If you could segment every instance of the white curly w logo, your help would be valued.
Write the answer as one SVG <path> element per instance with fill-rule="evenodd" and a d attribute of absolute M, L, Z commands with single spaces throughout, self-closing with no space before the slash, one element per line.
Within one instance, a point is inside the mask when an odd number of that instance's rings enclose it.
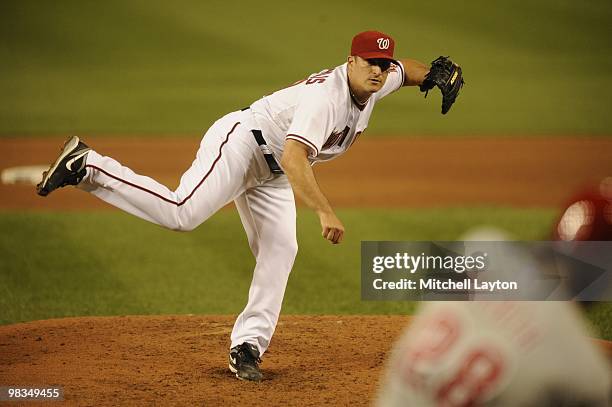
<path fill-rule="evenodd" d="M 390 40 L 387 38 L 378 38 L 377 41 L 379 49 L 388 49 L 390 45 Z"/>

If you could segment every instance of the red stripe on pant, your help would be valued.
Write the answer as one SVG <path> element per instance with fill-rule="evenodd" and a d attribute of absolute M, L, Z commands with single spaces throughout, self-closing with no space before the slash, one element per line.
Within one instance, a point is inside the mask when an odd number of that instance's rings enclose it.
<path fill-rule="evenodd" d="M 166 202 L 177 206 L 181 206 L 187 202 L 204 182 L 211 173 L 222 155 L 222 148 L 228 141 L 230 136 L 233 132 L 240 122 L 236 122 L 233 126 L 220 146 L 218 155 L 212 164 L 212 166 L 188 196 L 180 202 L 177 202 L 164 197 L 155 192 L 143 187 L 130 182 L 110 173 L 103 169 L 94 165 L 87 164 L 85 167 L 95 169 L 116 180 L 138 189 L 148 193 Z"/>

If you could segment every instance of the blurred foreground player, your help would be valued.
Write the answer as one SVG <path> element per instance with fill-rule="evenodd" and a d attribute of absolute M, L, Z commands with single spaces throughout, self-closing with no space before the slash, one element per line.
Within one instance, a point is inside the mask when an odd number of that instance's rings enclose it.
<path fill-rule="evenodd" d="M 535 406 L 611 406 L 612 377 L 609 363 L 589 338 L 578 306 L 568 302 L 505 302 L 483 301 L 479 302 L 436 302 L 424 303 L 418 315 L 393 348 L 376 402 L 378 407 L 405 406 Z M 572 231 L 579 231 L 584 225 L 582 240 L 602 239 L 606 235 L 585 233 L 587 229 L 594 231 L 602 230 L 591 225 L 605 225 L 603 194 L 588 195 L 589 201 L 585 203 L 586 194 L 581 196 L 579 207 L 587 208 L 580 227 L 580 215 L 573 220 L 567 217 L 581 211 L 569 210 L 574 203 L 569 204 L 555 226 L 555 233 L 569 229 L 561 224 L 570 222 Z M 495 241 L 504 240 L 500 234 L 490 234 L 489 238 L 471 239 Z"/>
<path fill-rule="evenodd" d="M 607 361 L 585 335 L 586 331 L 577 308 L 571 302 L 492 302 L 435 302 L 424 304 L 418 316 L 393 349 L 376 405 L 381 407 L 402 406 L 514 406 L 609 406 L 611 386 L 610 368 Z"/>

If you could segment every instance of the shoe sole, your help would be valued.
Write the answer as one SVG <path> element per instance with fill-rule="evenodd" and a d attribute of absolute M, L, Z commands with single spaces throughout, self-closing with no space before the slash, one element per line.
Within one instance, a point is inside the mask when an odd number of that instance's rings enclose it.
<path fill-rule="evenodd" d="M 235 368 L 230 364 L 228 364 L 229 370 L 233 373 L 235 374 L 236 378 L 242 381 L 255 382 L 260 382 L 261 380 L 262 379 L 256 380 L 251 380 L 240 377 L 236 368 Z"/>
<path fill-rule="evenodd" d="M 246 379 L 241 378 L 238 374 L 237 368 L 236 370 L 231 364 L 228 364 L 229 370 L 233 373 L 234 373 L 237 379 L 244 381 L 246 381 Z"/>
<path fill-rule="evenodd" d="M 37 193 L 42 196 L 48 195 L 52 191 L 45 192 L 44 190 L 50 178 L 58 167 L 61 162 L 79 145 L 80 139 L 76 136 L 72 136 L 65 144 L 62 152 L 55 162 L 44 175 L 42 181 L 37 187 Z"/>

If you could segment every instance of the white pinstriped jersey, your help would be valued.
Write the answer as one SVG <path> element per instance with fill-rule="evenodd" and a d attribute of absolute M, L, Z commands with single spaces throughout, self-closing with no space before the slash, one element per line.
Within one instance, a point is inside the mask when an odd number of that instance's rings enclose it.
<path fill-rule="evenodd" d="M 347 63 L 335 68 L 319 72 L 289 87 L 262 98 L 251 105 L 251 111 L 267 142 L 277 157 L 281 157 L 286 139 L 294 139 L 307 145 L 310 149 L 309 160 L 312 163 L 331 160 L 343 154 L 366 128 L 375 103 L 387 95 L 401 88 L 404 80 L 404 69 L 401 63 L 391 66 L 386 82 L 378 92 L 372 95 L 361 111 L 353 100 L 348 87 Z"/>

